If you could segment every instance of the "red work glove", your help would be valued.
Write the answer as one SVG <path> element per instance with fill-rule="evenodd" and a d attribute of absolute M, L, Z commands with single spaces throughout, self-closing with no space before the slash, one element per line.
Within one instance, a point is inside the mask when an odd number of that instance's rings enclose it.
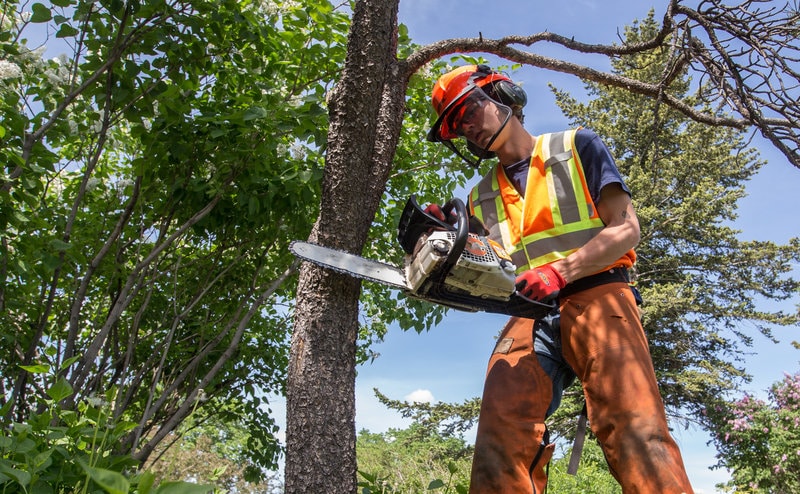
<path fill-rule="evenodd" d="M 537 268 L 531 269 L 520 274 L 516 279 L 516 288 L 518 293 L 533 300 L 544 302 L 548 302 L 556 298 L 560 290 L 566 286 L 566 281 L 560 273 L 550 265 L 544 265 Z"/>
<path fill-rule="evenodd" d="M 438 204 L 432 203 L 425 207 L 424 212 L 430 215 L 435 217 L 441 221 L 445 222 L 451 225 L 457 223 L 457 214 L 451 210 L 449 217 L 446 217 L 442 209 Z"/>

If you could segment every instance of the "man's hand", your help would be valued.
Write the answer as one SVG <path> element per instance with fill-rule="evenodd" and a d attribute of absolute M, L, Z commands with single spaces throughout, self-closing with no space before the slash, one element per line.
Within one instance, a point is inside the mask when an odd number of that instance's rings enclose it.
<path fill-rule="evenodd" d="M 456 223 L 458 219 L 455 211 L 451 210 L 449 217 L 446 217 L 442 209 L 438 204 L 432 203 L 425 207 L 424 212 L 430 215 L 435 217 L 441 221 L 452 225 Z"/>
<path fill-rule="evenodd" d="M 550 265 L 545 265 L 524 272 L 516 278 L 516 290 L 522 295 L 528 298 L 542 302 L 548 302 L 554 299 L 558 296 L 559 291 L 565 287 L 567 283 L 563 276 L 554 268 Z"/>

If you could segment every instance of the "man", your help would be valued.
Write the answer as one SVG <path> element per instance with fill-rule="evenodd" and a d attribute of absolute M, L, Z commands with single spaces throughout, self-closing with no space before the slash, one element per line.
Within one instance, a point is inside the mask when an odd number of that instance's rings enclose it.
<path fill-rule="evenodd" d="M 626 271 L 633 266 L 640 230 L 630 195 L 609 152 L 597 135 L 586 129 L 533 136 L 523 128 L 521 111 L 527 100 L 524 91 L 504 75 L 482 65 L 462 66 L 442 76 L 433 88 L 432 101 L 438 117 L 427 138 L 444 144 L 476 167 L 482 160 L 496 156 L 499 161 L 470 193 L 470 212 L 486 225 L 491 238 L 501 243 L 517 265 L 517 291 L 530 298 L 542 301 L 557 299 L 560 310 L 560 330 L 551 322 L 512 318 L 503 329 L 488 365 L 471 476 L 470 493 L 543 493 L 547 482 L 545 468 L 555 446 L 548 443 L 545 419 L 555 408 L 573 370 L 583 384 L 589 422 L 624 493 L 679 494 L 692 492 L 679 449 L 671 436 L 634 294 Z"/>

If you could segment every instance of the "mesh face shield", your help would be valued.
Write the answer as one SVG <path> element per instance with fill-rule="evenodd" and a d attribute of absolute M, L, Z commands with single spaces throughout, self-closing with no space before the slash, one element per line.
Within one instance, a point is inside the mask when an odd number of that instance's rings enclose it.
<path fill-rule="evenodd" d="M 499 134 L 508 122 L 512 114 L 511 108 L 490 98 L 482 89 L 473 85 L 465 94 L 457 99 L 444 110 L 429 134 L 429 139 L 441 142 L 470 165 L 477 168 L 482 160 L 494 157 L 494 153 L 489 150 Z M 483 148 L 466 137 L 475 135 L 471 129 L 485 129 L 485 121 L 488 109 L 486 105 L 493 105 L 497 112 L 496 116 L 502 123 Z"/>

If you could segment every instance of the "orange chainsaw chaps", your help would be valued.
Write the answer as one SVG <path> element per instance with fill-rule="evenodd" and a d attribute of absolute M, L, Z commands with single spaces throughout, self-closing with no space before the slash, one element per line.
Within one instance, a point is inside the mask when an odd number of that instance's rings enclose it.
<path fill-rule="evenodd" d="M 512 318 L 502 332 L 489 363 L 482 402 L 471 475 L 470 494 L 498 493 L 543 494 L 547 480 L 545 468 L 553 453 L 555 444 L 546 444 L 545 414 L 552 396 L 552 382 L 539 364 L 532 348 L 533 319 Z"/>
<path fill-rule="evenodd" d="M 622 487 L 623 493 L 691 494 L 692 490 L 679 449 L 670 433 L 647 342 L 632 291 L 623 283 L 611 283 L 582 291 L 561 300 L 561 332 L 564 358 L 572 366 L 582 383 L 586 399 L 589 425 L 601 444 L 611 471 Z"/>
<path fill-rule="evenodd" d="M 624 494 L 693 494 L 678 447 L 670 433 L 647 342 L 632 292 L 625 283 L 611 283 L 580 291 L 561 300 L 561 332 L 563 356 L 581 380 L 586 398 L 590 427 L 600 442 L 612 473 L 619 482 Z M 473 461 L 470 490 L 471 494 L 543 494 L 546 484 L 545 466 L 552 453 L 552 445 L 546 445 L 545 415 L 552 398 L 552 382 L 540 364 L 532 348 L 533 320 L 512 317 L 502 332 L 489 363 L 484 390 Z"/>

